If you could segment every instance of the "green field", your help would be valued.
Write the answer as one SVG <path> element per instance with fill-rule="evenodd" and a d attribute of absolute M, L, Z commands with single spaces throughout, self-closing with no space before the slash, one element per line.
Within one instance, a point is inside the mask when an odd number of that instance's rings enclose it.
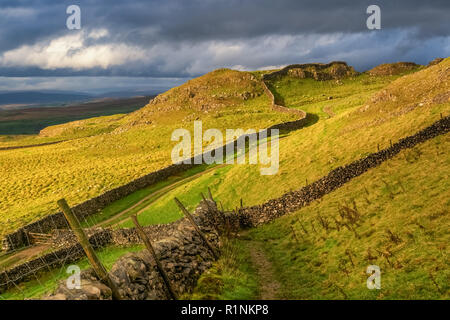
<path fill-rule="evenodd" d="M 265 283 L 272 279 L 280 285 L 275 298 L 287 299 L 448 299 L 448 231 L 449 185 L 450 159 L 448 155 L 449 136 L 440 136 L 413 149 L 403 151 L 400 155 L 350 182 L 343 187 L 295 213 L 279 219 L 267 225 L 242 233 L 240 238 L 232 242 L 231 248 L 237 261 L 252 261 L 251 253 L 257 243 L 273 269 L 270 279 L 264 278 L 258 270 L 248 270 L 243 278 L 234 262 L 229 263 L 227 257 L 221 258 L 211 272 L 202 276 L 193 298 L 208 298 L 208 292 L 214 292 L 214 297 L 221 298 L 259 282 L 259 286 L 249 298 L 259 298 Z M 238 205 L 238 195 L 244 195 L 244 204 L 254 205 L 296 189 L 327 174 L 332 169 L 351 162 L 377 150 L 377 145 L 383 148 L 403 137 L 413 133 L 439 119 L 441 114 L 448 115 L 450 104 L 446 102 L 432 103 L 446 91 L 445 80 L 437 79 L 450 62 L 447 58 L 440 68 L 429 69 L 398 79 L 373 96 L 360 91 L 324 102 L 320 93 L 300 108 L 320 114 L 320 121 L 313 126 L 292 133 L 280 143 L 280 171 L 278 175 L 267 177 L 259 176 L 257 170 L 251 167 L 231 169 L 216 192 L 218 198 L 229 208 Z M 295 92 L 300 98 L 304 95 L 300 85 L 304 81 L 282 79 L 290 85 L 277 85 L 282 98 L 289 106 L 296 107 Z M 344 208 L 357 211 L 361 217 L 353 232 L 343 227 L 337 231 L 335 221 Z M 382 291 L 366 289 L 366 267 L 372 263 L 382 268 Z M 320 112 L 327 103 L 337 115 L 332 117 Z M 329 225 L 328 230 L 320 225 L 323 218 Z M 248 293 L 242 293 L 237 299 L 249 299 Z M 259 188 L 266 185 L 274 186 L 263 191 Z"/>

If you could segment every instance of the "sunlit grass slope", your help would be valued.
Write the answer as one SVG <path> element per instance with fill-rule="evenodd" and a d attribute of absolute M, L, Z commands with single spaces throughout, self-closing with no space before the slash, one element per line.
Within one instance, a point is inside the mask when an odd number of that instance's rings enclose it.
<path fill-rule="evenodd" d="M 57 211 L 56 201 L 64 196 L 72 206 L 146 174 L 171 164 L 171 151 L 177 142 L 171 142 L 171 133 L 178 128 L 183 127 L 193 132 L 193 120 L 203 120 L 203 129 L 212 128 L 248 128 L 261 129 L 280 122 L 293 120 L 293 116 L 274 112 L 270 109 L 270 102 L 259 82 L 251 73 L 221 69 L 191 81 L 156 98 L 153 102 L 142 109 L 126 116 L 115 116 L 85 120 L 47 128 L 43 131 L 44 135 L 50 135 L 54 139 L 67 139 L 95 134 L 91 136 L 48 146 L 34 148 L 0 151 L 0 235 L 17 228 L 50 213 Z"/>
<path fill-rule="evenodd" d="M 223 202 L 225 207 L 234 208 L 239 205 L 239 199 L 243 197 L 245 205 L 255 205 L 294 189 L 302 187 L 307 181 L 311 182 L 318 179 L 337 167 L 349 163 L 381 148 L 387 147 L 390 143 L 412 134 L 440 119 L 440 114 L 448 115 L 450 110 L 449 94 L 450 68 L 450 59 L 448 58 L 440 64 L 399 78 L 386 86 L 384 77 L 367 78 L 363 75 L 359 78 L 343 80 L 343 85 L 332 82 L 319 83 L 318 86 L 329 87 L 328 92 L 332 92 L 337 98 L 324 102 L 320 91 L 310 98 L 313 102 L 300 107 L 318 115 L 319 119 L 314 125 L 292 132 L 286 137 L 280 140 L 280 162 L 278 174 L 270 176 L 261 176 L 258 166 L 250 165 L 233 166 L 226 175 L 223 182 L 213 191 Z M 295 101 L 294 93 L 300 98 L 310 92 L 301 85 L 302 81 L 295 87 L 292 79 L 290 89 L 279 85 L 279 91 L 286 90 L 292 97 L 285 97 L 288 106 L 296 107 L 288 101 Z M 325 106 L 329 106 L 337 114 L 331 118 L 320 110 Z M 366 81 L 373 82 L 366 91 Z M 341 91 L 342 97 L 336 93 Z"/>
<path fill-rule="evenodd" d="M 234 259 L 232 264 L 226 256 L 207 274 L 201 278 L 193 298 L 206 298 L 212 291 L 216 297 L 223 297 L 242 290 L 247 284 L 239 280 L 248 278 L 248 287 L 254 287 L 255 270 L 237 267 L 235 261 L 247 261 L 251 259 L 247 249 L 249 241 L 260 241 L 276 271 L 274 275 L 282 286 L 277 298 L 294 299 L 410 299 L 449 298 L 448 244 L 448 224 L 450 159 L 448 154 L 450 139 L 447 135 L 435 138 L 412 149 L 402 151 L 399 155 L 346 184 L 341 188 L 297 212 L 278 219 L 271 223 L 249 231 L 243 238 L 231 242 Z M 251 166 L 236 166 L 229 170 L 224 180 L 212 193 L 229 208 L 235 208 L 242 196 L 245 205 L 258 204 L 292 189 L 296 189 L 327 174 L 330 170 L 360 158 L 401 138 L 412 134 L 438 120 L 441 113 L 448 116 L 450 108 L 450 59 L 446 58 L 442 63 L 399 78 L 380 90 L 368 91 L 358 90 L 355 81 L 383 82 L 383 77 L 370 77 L 366 75 L 347 80 L 356 90 L 348 90 L 348 94 L 340 96 L 335 92 L 345 92 L 345 84 L 319 83 L 323 87 L 328 86 L 337 99 L 326 100 L 320 93 L 310 96 L 302 108 L 319 114 L 319 120 L 316 124 L 292 133 L 280 141 L 280 170 L 277 175 L 268 177 L 260 176 L 258 168 Z M 290 107 L 311 91 L 303 91 L 300 82 L 308 86 L 305 80 L 282 79 L 272 84 Z M 366 267 L 371 264 L 380 265 L 382 273 L 382 290 L 368 290 L 366 286 Z M 332 118 L 320 111 L 324 105 L 329 105 L 337 114 Z M 348 211 L 356 211 L 357 220 L 348 222 Z M 249 298 L 246 293 L 236 298 Z M 265 279 L 257 279 L 257 283 L 264 283 Z M 338 229 L 335 221 L 341 222 Z M 235 272 L 237 277 L 228 277 Z"/>
<path fill-rule="evenodd" d="M 260 242 L 275 271 L 274 277 L 280 282 L 281 288 L 277 298 L 286 299 L 448 299 L 450 290 L 448 262 L 450 234 L 449 229 L 450 185 L 449 181 L 450 163 L 448 152 L 450 145 L 449 135 L 435 138 L 412 149 L 403 151 L 393 159 L 353 180 L 341 188 L 306 207 L 266 225 L 251 230 L 239 240 L 232 241 L 233 247 L 228 249 L 242 262 L 251 259 L 245 246 L 248 240 Z M 203 276 L 199 283 L 208 283 L 207 279 L 216 279 L 203 289 L 198 287 L 196 296 L 205 297 L 205 293 L 213 291 L 217 296 L 226 296 L 247 285 L 239 279 L 252 279 L 256 274 L 251 270 L 230 279 L 229 274 L 237 268 L 233 263 L 229 263 L 223 259 L 219 260 L 211 273 Z M 378 265 L 381 269 L 381 290 L 368 290 L 366 284 L 368 276 L 366 270 L 369 265 Z M 254 280 L 248 280 L 250 287 L 254 285 Z M 229 285 L 217 287 L 214 283 Z M 248 298 L 245 294 L 236 298 Z M 221 271 L 214 271 L 219 265 Z M 264 282 L 264 278 L 257 281 Z"/>
<path fill-rule="evenodd" d="M 296 93 L 299 98 L 308 92 L 313 102 L 301 105 L 311 113 L 315 111 L 319 114 L 319 121 L 305 128 L 289 134 L 280 140 L 280 170 L 275 176 L 261 176 L 258 165 L 236 165 L 225 168 L 219 168 L 214 172 L 198 178 L 180 187 L 175 188 L 153 203 L 141 215 L 141 219 L 147 224 L 173 220 L 179 217 L 179 213 L 173 201 L 173 197 L 179 197 L 192 209 L 200 199 L 200 192 L 204 192 L 208 186 L 226 208 L 234 208 L 240 205 L 240 198 L 244 199 L 244 205 L 254 205 L 281 195 L 287 191 L 300 188 L 307 182 L 311 182 L 319 178 L 338 166 L 351 162 L 377 150 L 378 145 L 383 148 L 403 137 L 412 134 L 440 118 L 440 113 L 448 113 L 449 104 L 437 99 L 412 109 L 406 107 L 410 102 L 401 95 L 414 93 L 415 97 L 409 99 L 427 100 L 420 97 L 420 87 L 430 83 L 427 78 L 440 74 L 446 67 L 426 70 L 397 80 L 380 93 L 377 91 L 395 78 L 389 77 L 371 77 L 364 75 L 351 79 L 343 79 L 340 84 L 334 81 L 318 82 L 316 86 L 331 91 L 335 98 L 331 100 L 326 99 L 328 105 L 337 114 L 333 117 L 318 112 L 324 107 L 322 90 L 313 91 L 314 82 L 305 82 L 305 78 L 296 83 L 296 79 L 281 79 L 280 82 L 289 82 L 292 84 L 275 84 L 294 99 Z M 384 101 L 382 106 L 378 105 L 378 97 L 385 94 L 392 95 L 398 87 L 409 81 L 417 81 L 415 87 L 395 94 L 395 99 L 401 102 L 397 105 Z M 446 92 L 445 84 L 436 84 L 437 90 L 430 96 L 439 97 Z M 371 125 L 360 125 L 354 129 L 348 129 L 356 124 L 379 118 Z M 369 111 L 376 108 L 385 108 L 385 112 L 377 110 Z M 129 222 L 120 225 L 130 227 Z"/>

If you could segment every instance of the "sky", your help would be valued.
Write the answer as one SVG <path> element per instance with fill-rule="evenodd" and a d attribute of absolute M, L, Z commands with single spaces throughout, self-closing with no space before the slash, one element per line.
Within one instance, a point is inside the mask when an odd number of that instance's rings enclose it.
<path fill-rule="evenodd" d="M 412 0 L 276 0 L 95 0 L 0 0 L 0 91 L 21 90 L 72 90 L 88 92 L 131 90 L 162 90 L 180 84 L 188 79 L 222 67 L 244 70 L 269 69 L 295 63 L 345 61 L 361 72 L 382 63 L 408 61 L 425 64 L 437 57 L 448 57 L 450 52 L 450 0 Z M 369 30 L 366 25 L 367 6 L 377 4 L 381 10 L 381 30 Z M 71 5 L 78 5 L 81 10 L 81 30 L 69 30 L 66 25 L 67 9 Z"/>

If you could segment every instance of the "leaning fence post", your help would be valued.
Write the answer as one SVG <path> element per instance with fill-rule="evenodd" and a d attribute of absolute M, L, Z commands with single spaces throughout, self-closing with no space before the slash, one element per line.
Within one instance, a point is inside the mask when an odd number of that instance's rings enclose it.
<path fill-rule="evenodd" d="M 206 205 L 207 205 L 208 209 L 212 210 L 212 209 L 209 204 L 203 193 L 200 193 L 201 196 Z"/>
<path fill-rule="evenodd" d="M 65 199 L 62 199 L 56 202 L 64 214 L 70 226 L 87 256 L 88 259 L 94 270 L 100 279 L 101 280 L 107 283 L 111 290 L 113 299 L 121 300 L 121 297 L 115 284 L 111 279 L 108 274 L 105 268 L 102 264 L 100 260 L 97 256 L 78 220 L 68 205 Z"/>
<path fill-rule="evenodd" d="M 174 200 L 183 213 L 188 219 L 191 223 L 197 232 L 205 243 L 212 253 L 216 261 L 217 259 L 218 261 L 218 255 L 216 251 L 199 228 L 195 222 L 192 216 L 189 212 L 179 200 L 175 197 Z"/>
<path fill-rule="evenodd" d="M 215 203 L 216 203 L 214 199 L 213 198 L 211 191 L 211 190 L 208 186 L 208 192 L 210 200 L 214 202 Z"/>
<path fill-rule="evenodd" d="M 173 300 L 177 300 L 178 298 L 177 294 L 175 292 L 172 287 L 169 279 L 166 272 L 165 271 L 162 266 L 157 255 L 149 238 L 142 227 L 139 223 L 136 215 L 132 215 L 131 218 L 136 227 L 136 229 L 141 239 L 144 243 L 146 247 L 153 257 L 156 263 L 158 270 L 160 273 L 166 285 Z"/>

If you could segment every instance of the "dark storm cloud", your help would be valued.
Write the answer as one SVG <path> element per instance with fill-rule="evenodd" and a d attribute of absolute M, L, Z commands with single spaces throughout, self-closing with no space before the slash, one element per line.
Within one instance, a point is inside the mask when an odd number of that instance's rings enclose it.
<path fill-rule="evenodd" d="M 216 0 L 125 1 L 121 0 L 78 1 L 30 0 L 2 0 L 0 7 L 0 76 L 56 76 L 77 75 L 178 77 L 197 75 L 219 66 L 249 68 L 342 58 L 361 69 L 372 67 L 375 61 L 395 61 L 407 58 L 423 63 L 438 55 L 449 55 L 450 1 L 411 1 L 338 0 L 330 1 L 308 0 Z M 43 46 L 31 47 L 75 33 L 65 28 L 66 8 L 72 4 L 80 5 L 82 12 L 82 28 L 87 32 L 100 29 L 108 29 L 108 35 L 100 38 L 84 37 L 83 47 L 98 46 L 93 48 L 99 52 L 111 51 L 110 64 L 101 66 L 93 62 L 91 67 L 84 56 L 54 65 L 40 66 L 41 60 L 26 54 L 27 50 L 40 52 Z M 366 27 L 366 7 L 371 4 L 378 4 L 382 11 L 382 31 L 369 31 Z M 74 57 L 81 48 L 68 52 L 69 59 Z M 24 56 L 23 62 L 19 63 L 13 57 Z M 127 50 L 138 52 L 133 56 L 126 55 Z M 14 52 L 6 59 L 1 56 L 7 52 Z M 285 43 L 273 39 L 288 37 Z M 128 45 L 120 50 L 119 43 Z M 19 51 L 14 51 L 25 46 L 31 46 Z M 304 41 L 303 45 L 292 41 Z M 310 50 L 304 51 L 306 45 Z"/>
<path fill-rule="evenodd" d="M 172 39 L 177 40 L 203 40 L 253 37 L 269 34 L 296 34 L 300 32 L 328 33 L 333 32 L 355 32 L 365 30 L 365 11 L 368 5 L 377 4 L 382 8 L 383 20 L 383 28 L 417 27 L 423 35 L 444 35 L 448 34 L 450 1 L 446 0 L 425 1 L 411 0 L 396 1 L 390 0 L 377 1 L 369 0 L 334 0 L 330 1 L 308 0 L 191 0 L 164 0 L 156 1 L 140 0 L 128 1 L 116 0 L 78 1 L 30 0 L 28 1 L 2 1 L 1 7 L 30 8 L 38 13 L 25 21 L 17 21 L 9 30 L 25 31 L 31 39 L 51 33 L 60 33 L 66 17 L 65 8 L 71 4 L 78 4 L 82 8 L 84 25 L 91 27 L 104 27 L 117 31 L 117 35 L 124 38 L 129 36 L 133 39 L 148 40 L 140 37 L 142 29 L 152 27 L 156 28 L 156 34 L 150 40 Z M 10 38 L 15 38 L 13 32 Z"/>

